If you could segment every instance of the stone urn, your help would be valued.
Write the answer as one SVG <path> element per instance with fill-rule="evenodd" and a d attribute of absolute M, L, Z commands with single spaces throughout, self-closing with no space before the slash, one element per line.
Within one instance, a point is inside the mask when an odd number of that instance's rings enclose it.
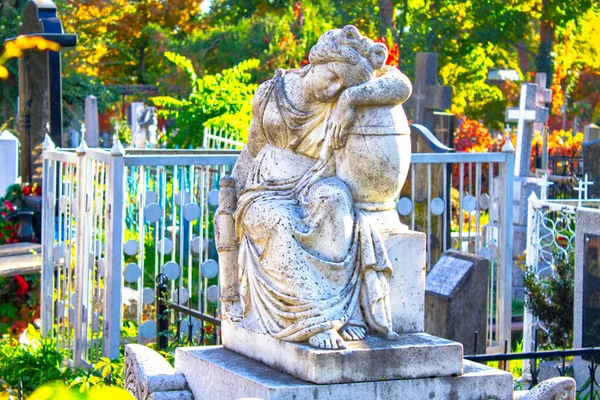
<path fill-rule="evenodd" d="M 395 210 L 395 201 L 407 177 L 411 159 L 411 150 L 410 129 L 402 105 L 387 106 L 364 107 L 356 109 L 356 120 L 348 135 L 345 147 L 336 152 L 336 175 L 346 183 L 352 194 L 355 208 L 378 214 L 396 228 L 404 229 Z"/>

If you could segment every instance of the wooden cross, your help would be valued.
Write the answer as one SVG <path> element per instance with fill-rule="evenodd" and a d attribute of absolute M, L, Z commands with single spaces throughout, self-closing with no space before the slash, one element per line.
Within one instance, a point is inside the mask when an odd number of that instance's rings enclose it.
<path fill-rule="evenodd" d="M 451 107 L 453 87 L 437 85 L 438 53 L 417 53 L 415 73 L 415 78 L 413 84 L 413 91 L 411 97 L 405 102 L 404 107 L 412 109 L 412 123 L 421 124 L 432 130 L 434 129 L 434 110 L 446 110 Z"/>
<path fill-rule="evenodd" d="M 537 90 L 537 84 L 525 83 L 521 86 L 520 100 L 518 108 L 508 108 L 506 114 L 506 122 L 517 122 L 517 141 L 515 159 L 515 176 L 528 176 L 530 172 L 531 145 L 533 134 L 533 124 L 536 122 L 546 122 L 548 119 L 548 108 L 536 106 Z"/>

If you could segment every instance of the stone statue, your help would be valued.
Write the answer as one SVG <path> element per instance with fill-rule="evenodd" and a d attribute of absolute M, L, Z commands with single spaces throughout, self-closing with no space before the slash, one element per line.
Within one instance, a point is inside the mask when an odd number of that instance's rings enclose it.
<path fill-rule="evenodd" d="M 157 111 L 155 107 L 148 106 L 138 110 L 136 117 L 138 124 L 136 131 L 132 133 L 132 137 L 131 148 L 144 149 L 149 146 L 152 148 L 156 148 L 157 140 L 157 131 L 158 127 L 157 116 Z"/>
<path fill-rule="evenodd" d="M 325 33 L 310 51 L 309 64 L 302 69 L 276 72 L 274 77 L 260 86 L 253 100 L 253 118 L 247 147 L 243 150 L 230 178 L 222 179 L 216 223 L 216 235 L 221 264 L 220 283 L 224 318 L 246 329 L 285 341 L 308 342 L 316 348 L 343 349 L 348 341 L 362 340 L 368 332 L 380 333 L 394 340 L 389 297 L 389 280 L 393 268 L 381 237 L 382 233 L 407 230 L 399 221 L 394 202 L 406 178 L 410 162 L 410 130 L 401 104 L 411 95 L 411 82 L 398 69 L 384 65 L 387 55 L 387 47 L 363 37 L 355 27 L 348 26 Z"/>

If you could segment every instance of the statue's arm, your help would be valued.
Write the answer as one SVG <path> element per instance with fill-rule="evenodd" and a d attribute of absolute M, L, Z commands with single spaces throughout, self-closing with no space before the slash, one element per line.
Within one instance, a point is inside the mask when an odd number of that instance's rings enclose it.
<path fill-rule="evenodd" d="M 327 130 L 331 138 L 330 142 L 333 149 L 341 149 L 345 144 L 349 128 L 353 125 L 355 117 L 355 108 L 366 106 L 392 106 L 400 104 L 407 100 L 410 96 L 412 91 L 412 86 L 409 80 L 401 71 L 394 67 L 386 66 L 377 71 L 378 75 L 374 78 L 364 83 L 347 88 L 339 97 L 334 111 L 328 122 Z"/>
<path fill-rule="evenodd" d="M 340 101 L 344 101 L 351 107 L 386 105 L 395 105 L 403 103 L 410 97 L 412 90 L 412 86 L 409 79 L 397 68 L 389 66 L 384 66 L 378 71 L 378 75 L 373 79 L 364 83 L 350 87 L 343 92 L 340 97 Z"/>

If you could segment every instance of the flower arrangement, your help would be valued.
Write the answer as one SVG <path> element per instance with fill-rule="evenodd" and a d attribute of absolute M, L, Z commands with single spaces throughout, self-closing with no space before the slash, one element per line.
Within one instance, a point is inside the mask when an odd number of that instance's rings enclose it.
<path fill-rule="evenodd" d="M 42 192 L 42 187 L 37 183 L 32 184 L 26 183 L 22 184 L 16 183 L 8 187 L 5 196 L 0 198 L 0 245 L 7 244 L 18 243 L 19 240 L 17 234 L 19 226 L 15 218 L 18 210 L 23 208 L 25 198 L 32 196 L 40 196 Z"/>
<path fill-rule="evenodd" d="M 12 217 L 16 214 L 16 210 L 14 204 L 8 200 L 4 200 L 0 202 L 0 245 L 6 244 L 17 243 L 18 241 L 17 234 L 18 224 L 12 221 Z"/>

